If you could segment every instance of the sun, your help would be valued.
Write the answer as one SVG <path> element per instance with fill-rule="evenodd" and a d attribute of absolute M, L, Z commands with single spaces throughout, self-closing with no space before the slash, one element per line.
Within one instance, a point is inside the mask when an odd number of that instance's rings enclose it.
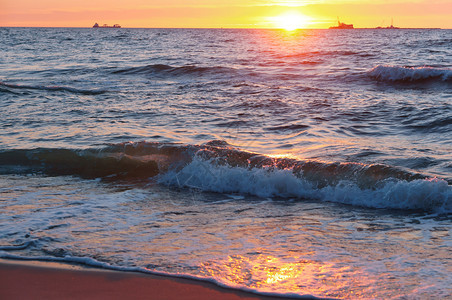
<path fill-rule="evenodd" d="M 275 17 L 272 17 L 271 20 L 275 28 L 279 28 L 284 29 L 288 31 L 292 31 L 298 29 L 306 28 L 309 24 L 310 22 L 310 18 L 298 12 L 291 11 L 280 15 Z"/>

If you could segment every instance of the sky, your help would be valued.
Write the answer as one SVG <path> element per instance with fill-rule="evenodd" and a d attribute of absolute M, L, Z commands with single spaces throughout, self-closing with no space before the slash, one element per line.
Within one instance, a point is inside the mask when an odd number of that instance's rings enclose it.
<path fill-rule="evenodd" d="M 0 26 L 49 27 L 90 27 L 95 23 L 112 25 L 117 23 L 125 27 L 154 28 L 288 28 L 327 28 L 336 24 L 338 16 L 341 22 L 352 24 L 357 28 L 388 26 L 393 22 L 394 26 L 416 28 L 452 28 L 452 0 L 303 0 L 299 1 L 291 0 L 126 0 L 0 0 Z"/>

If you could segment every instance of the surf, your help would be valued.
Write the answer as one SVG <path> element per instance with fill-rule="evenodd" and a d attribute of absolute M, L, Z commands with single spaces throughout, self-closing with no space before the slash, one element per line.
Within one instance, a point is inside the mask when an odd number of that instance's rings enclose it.
<path fill-rule="evenodd" d="M 112 144 L 102 148 L 80 149 L 51 149 L 45 148 L 4 150 L 0 152 L 0 174 L 40 173 L 55 176 L 73 175 L 91 179 L 98 178 L 110 181 L 115 180 L 132 180 L 150 181 L 176 188 L 189 188 L 210 192 L 246 194 L 265 198 L 270 197 L 306 199 L 313 199 L 366 207 L 452 212 L 452 188 L 446 180 L 408 171 L 394 166 L 345 162 L 328 162 L 275 157 L 246 151 L 222 141 L 215 140 L 199 145 L 150 142 L 132 142 Z"/>
<path fill-rule="evenodd" d="M 404 82 L 411 83 L 422 82 L 430 80 L 441 82 L 445 82 L 452 83 L 452 69 L 445 68 L 423 67 L 406 67 L 402 66 L 382 65 L 378 65 L 369 71 L 368 74 L 370 77 L 380 81 L 387 82 Z"/>

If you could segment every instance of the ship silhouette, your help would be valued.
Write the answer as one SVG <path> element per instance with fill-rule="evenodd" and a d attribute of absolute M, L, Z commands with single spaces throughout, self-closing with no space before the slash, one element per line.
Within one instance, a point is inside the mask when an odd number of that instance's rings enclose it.
<path fill-rule="evenodd" d="M 98 23 L 95 23 L 93 26 L 93 28 L 120 28 L 122 27 L 118 24 L 114 24 L 113 26 L 108 26 L 110 25 L 105 24 L 101 26 L 100 27 Z"/>
<path fill-rule="evenodd" d="M 354 29 L 354 28 L 353 24 L 347 24 L 340 22 L 339 17 L 337 20 L 338 24 L 338 26 L 334 26 L 328 28 L 330 29 Z"/>

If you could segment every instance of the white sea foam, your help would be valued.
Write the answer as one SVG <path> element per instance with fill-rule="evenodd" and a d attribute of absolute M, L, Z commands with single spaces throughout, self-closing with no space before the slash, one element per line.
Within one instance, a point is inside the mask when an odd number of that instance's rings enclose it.
<path fill-rule="evenodd" d="M 448 81 L 452 80 L 452 69 L 444 68 L 422 67 L 415 68 L 411 67 L 406 67 L 383 65 L 378 65 L 368 72 L 368 75 L 378 80 L 385 81 L 405 81 L 412 82 L 430 79 L 437 79 L 443 81 Z"/>
<path fill-rule="evenodd" d="M 239 193 L 255 195 L 261 197 L 307 198 L 373 208 L 416 209 L 439 212 L 452 212 L 452 186 L 442 179 L 421 179 L 410 181 L 389 178 L 370 188 L 362 188 L 352 181 L 343 180 L 336 184 L 319 187 L 299 175 L 295 175 L 291 170 L 282 170 L 270 168 L 257 168 L 249 169 L 216 164 L 196 157 L 189 165 L 177 172 L 169 172 L 161 176 L 159 180 L 163 183 L 223 193 Z"/>

